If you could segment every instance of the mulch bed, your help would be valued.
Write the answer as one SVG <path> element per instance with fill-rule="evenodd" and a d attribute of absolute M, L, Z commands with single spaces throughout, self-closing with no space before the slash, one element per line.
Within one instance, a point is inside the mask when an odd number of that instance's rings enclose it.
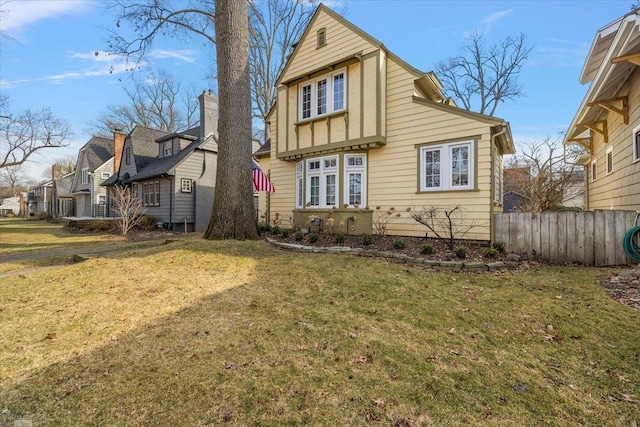
<path fill-rule="evenodd" d="M 640 267 L 634 270 L 627 270 L 600 280 L 600 284 L 604 287 L 610 297 L 619 302 L 634 308 L 640 311 Z"/>

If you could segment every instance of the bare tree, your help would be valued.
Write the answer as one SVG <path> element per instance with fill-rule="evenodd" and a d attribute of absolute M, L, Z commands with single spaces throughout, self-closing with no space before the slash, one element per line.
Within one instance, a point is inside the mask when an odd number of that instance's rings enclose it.
<path fill-rule="evenodd" d="M 457 242 L 465 237 L 477 225 L 473 222 L 465 223 L 461 209 L 458 205 L 450 209 L 431 206 L 429 207 L 424 207 L 420 210 L 413 210 L 410 215 L 417 222 L 423 225 L 440 240 L 442 240 L 450 250 L 454 250 Z"/>
<path fill-rule="evenodd" d="M 545 138 L 521 142 L 519 145 L 518 154 L 510 158 L 505 164 L 504 177 L 504 183 L 505 193 L 514 192 L 522 196 L 523 203 L 516 208 L 521 211 L 539 212 L 556 209 L 562 206 L 563 201 L 579 194 L 583 189 L 583 177 L 575 165 L 566 161 L 567 158 L 572 158 L 583 152 L 577 145 L 563 146 L 561 138 Z M 566 149 L 572 150 L 568 155 Z"/>
<path fill-rule="evenodd" d="M 67 146 L 71 135 L 69 123 L 65 120 L 55 116 L 49 108 L 45 107 L 39 110 L 12 111 L 8 97 L 3 94 L 0 98 L 0 169 L 23 164 L 35 152 L 47 148 L 58 148 Z"/>
<path fill-rule="evenodd" d="M 139 195 L 133 193 L 130 186 L 113 185 L 113 187 L 111 200 L 115 211 L 118 215 L 119 219 L 119 225 L 122 235 L 126 235 L 134 227 L 141 221 L 147 209 L 142 204 Z"/>
<path fill-rule="evenodd" d="M 71 155 L 67 155 L 57 159 L 54 163 L 54 165 L 58 165 L 60 168 L 60 173 L 63 175 L 70 173 L 74 171 L 76 166 L 76 157 Z"/>
<path fill-rule="evenodd" d="M 213 209 L 211 218 L 204 237 L 210 239 L 258 239 L 257 224 L 253 203 L 251 156 L 252 122 L 251 117 L 251 93 L 249 79 L 249 35 L 248 2 L 235 0 L 217 0 L 216 5 L 215 27 L 217 46 L 217 69 L 219 85 L 219 153 Z"/>
<path fill-rule="evenodd" d="M 249 2 L 250 25 L 250 70 L 251 86 L 254 105 L 254 118 L 264 120 L 275 100 L 275 81 L 283 70 L 293 46 L 300 38 L 320 1 L 316 0 L 279 0 L 257 1 L 253 0 Z"/>
<path fill-rule="evenodd" d="M 116 105 L 109 105 L 106 109 L 91 126 L 91 134 L 110 136 L 115 128 L 120 129 L 126 133 L 130 132 L 137 124 L 150 128 L 170 132 L 187 129 L 196 126 L 199 120 L 197 99 L 198 91 L 192 86 L 185 89 L 177 77 L 164 69 L 157 72 L 152 71 L 145 78 L 141 78 L 136 75 L 132 76 L 132 87 L 124 90 L 128 100 L 128 104 Z"/>
<path fill-rule="evenodd" d="M 7 189 L 11 197 L 17 196 L 21 191 L 25 191 L 27 187 L 26 182 L 26 175 L 25 175 L 21 165 L 15 165 L 0 169 L 0 186 Z"/>
<path fill-rule="evenodd" d="M 507 100 L 514 100 L 524 95 L 522 86 L 517 82 L 517 77 L 532 49 L 526 45 L 526 37 L 523 33 L 516 37 L 508 36 L 497 44 L 490 47 L 486 46 L 483 37 L 480 33 L 474 32 L 463 47 L 463 54 L 451 57 L 435 65 L 435 69 L 444 86 L 446 92 L 452 95 L 456 100 L 461 102 L 465 109 L 493 116 L 499 104 Z"/>

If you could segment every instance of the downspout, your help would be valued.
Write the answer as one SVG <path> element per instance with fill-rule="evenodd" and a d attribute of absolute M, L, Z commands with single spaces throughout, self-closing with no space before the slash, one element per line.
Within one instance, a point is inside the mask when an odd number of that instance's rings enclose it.
<path fill-rule="evenodd" d="M 160 177 L 167 180 L 169 183 L 169 224 L 168 229 L 169 229 L 174 232 L 173 227 L 173 223 L 172 219 L 173 215 L 173 189 L 172 180 L 170 179 L 168 174 L 164 173 Z"/>
<path fill-rule="evenodd" d="M 491 136 L 491 148 L 490 152 L 491 158 L 491 164 L 492 170 L 491 174 L 492 180 L 491 178 L 492 186 L 491 184 L 490 205 L 490 238 L 491 242 L 495 242 L 495 235 L 494 202 L 493 198 L 495 193 L 496 177 L 494 173 L 495 169 L 494 161 L 497 161 L 497 157 L 498 156 L 494 155 L 497 149 L 496 142 L 496 138 L 506 133 L 507 129 L 503 122 L 501 131 L 496 133 Z"/>

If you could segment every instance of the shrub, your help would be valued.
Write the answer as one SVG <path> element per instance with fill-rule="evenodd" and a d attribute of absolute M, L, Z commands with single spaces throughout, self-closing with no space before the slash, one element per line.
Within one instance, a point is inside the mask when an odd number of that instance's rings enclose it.
<path fill-rule="evenodd" d="M 457 258 L 462 259 L 466 258 L 468 250 L 465 246 L 459 246 L 454 249 L 454 252 Z"/>
<path fill-rule="evenodd" d="M 403 240 L 398 238 L 395 239 L 394 240 L 394 248 L 397 249 L 402 249 L 406 246 Z"/>
<path fill-rule="evenodd" d="M 506 249 L 506 244 L 503 242 L 499 241 L 493 243 L 492 246 L 498 253 L 504 253 Z"/>
<path fill-rule="evenodd" d="M 363 237 L 363 241 L 364 245 L 370 245 L 372 242 L 372 235 L 370 234 L 364 234 Z"/>
<path fill-rule="evenodd" d="M 274 235 L 280 235 L 282 233 L 282 229 L 278 226 L 277 225 L 271 228 L 273 229 L 271 230 Z"/>
<path fill-rule="evenodd" d="M 495 258 L 498 253 L 498 251 L 496 248 L 492 247 L 489 247 L 484 250 L 484 256 L 488 258 Z"/>
<path fill-rule="evenodd" d="M 152 215 L 146 215 L 146 214 L 141 216 L 137 223 L 137 224 L 140 229 L 148 231 L 157 228 L 157 224 L 159 220 L 156 216 Z"/>
<path fill-rule="evenodd" d="M 290 229 L 281 229 L 280 233 L 283 238 L 288 238 L 290 234 Z"/>
<path fill-rule="evenodd" d="M 319 235 L 315 232 L 310 232 L 309 235 L 309 241 L 312 243 L 314 243 L 318 241 L 319 237 Z"/>
<path fill-rule="evenodd" d="M 295 241 L 299 242 L 303 240 L 304 236 L 302 232 L 301 231 L 297 231 L 294 235 Z"/>
<path fill-rule="evenodd" d="M 425 244 L 421 246 L 421 253 L 426 255 L 430 255 L 434 253 L 434 249 L 432 245 L 428 244 Z"/>
<path fill-rule="evenodd" d="M 110 221 L 102 220 L 97 220 L 93 221 L 90 221 L 86 227 L 85 228 L 89 231 L 108 231 L 112 229 L 112 224 Z"/>
<path fill-rule="evenodd" d="M 335 242 L 339 244 L 340 244 L 344 243 L 345 239 L 345 237 L 344 233 L 340 232 L 337 232 L 335 235 Z"/>
<path fill-rule="evenodd" d="M 258 229 L 259 233 L 263 234 L 271 231 L 272 229 L 272 228 L 268 223 L 262 222 L 258 224 Z"/>

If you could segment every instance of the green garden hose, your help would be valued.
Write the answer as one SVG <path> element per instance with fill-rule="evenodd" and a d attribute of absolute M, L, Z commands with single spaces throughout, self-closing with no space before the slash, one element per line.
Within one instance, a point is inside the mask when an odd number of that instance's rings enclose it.
<path fill-rule="evenodd" d="M 640 227 L 638 224 L 638 220 L 640 217 L 640 211 L 637 212 L 635 219 L 635 226 L 630 229 L 625 235 L 623 239 L 623 244 L 624 250 L 628 257 L 634 262 L 640 263 Z"/>

